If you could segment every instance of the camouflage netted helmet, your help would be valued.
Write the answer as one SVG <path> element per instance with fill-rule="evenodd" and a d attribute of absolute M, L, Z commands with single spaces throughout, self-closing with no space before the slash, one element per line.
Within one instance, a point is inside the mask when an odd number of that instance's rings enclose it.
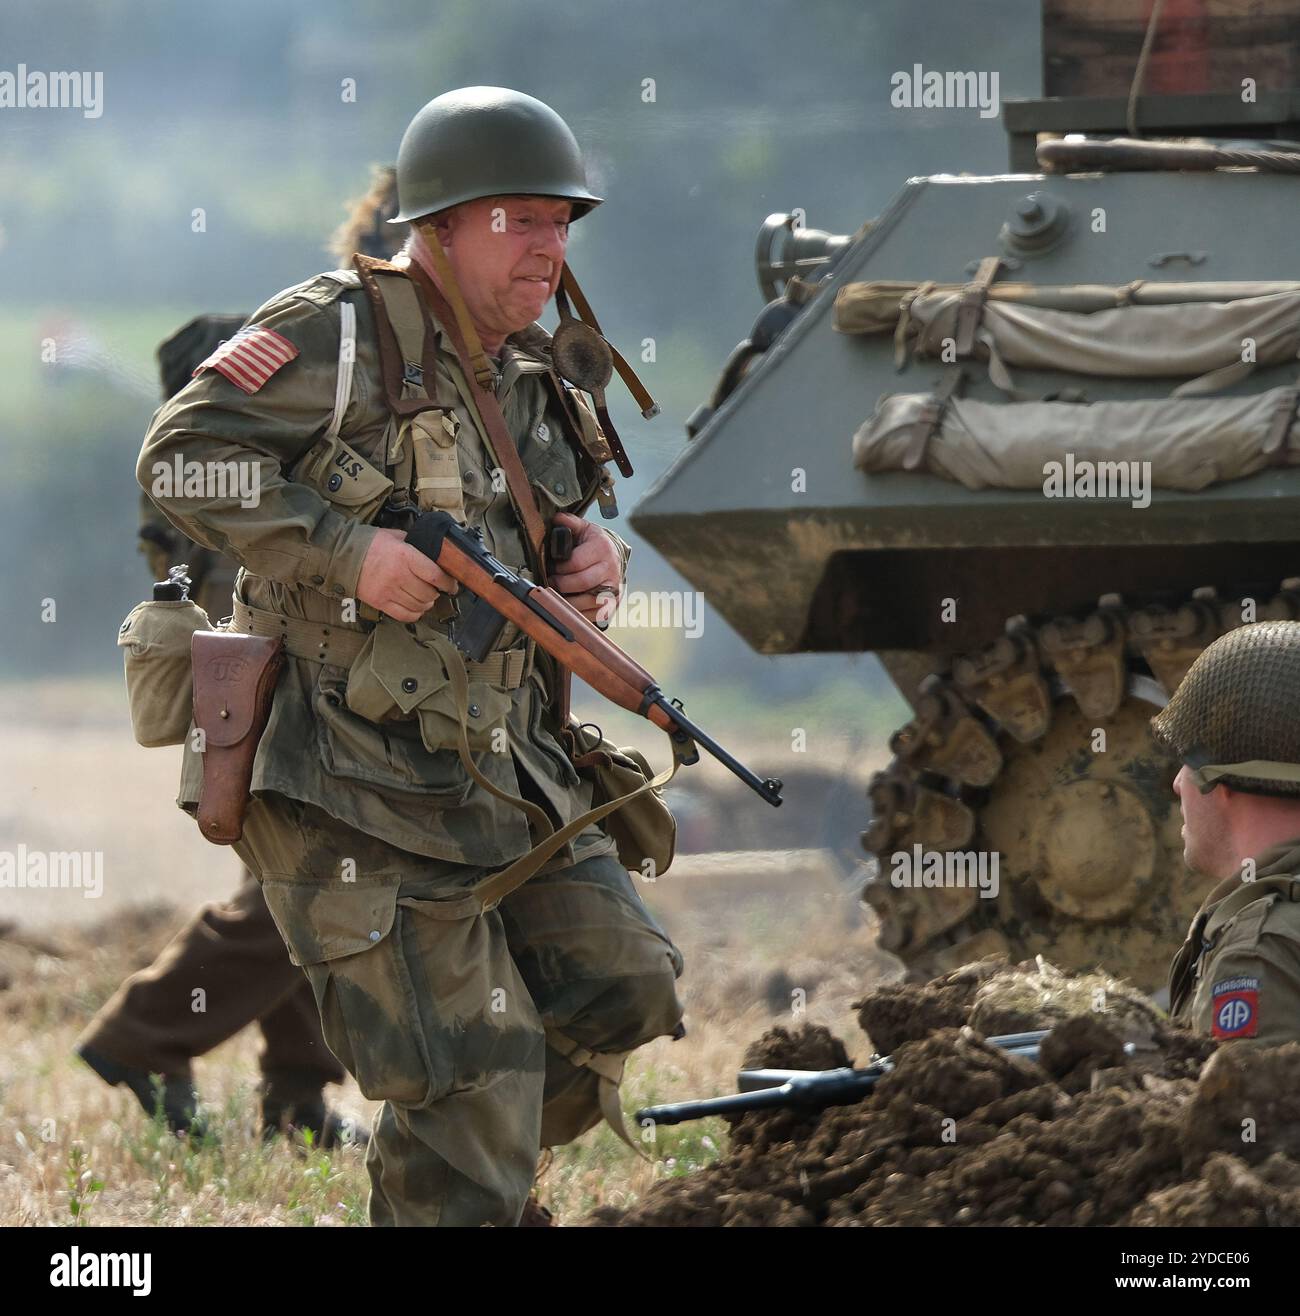
<path fill-rule="evenodd" d="M 1165 708 L 1151 722 L 1153 736 L 1159 744 L 1171 750 L 1190 768 L 1193 780 L 1204 794 L 1218 784 L 1249 793 L 1282 796 L 1300 796 L 1300 622 L 1272 621 L 1241 626 L 1216 639 L 1196 659 Z"/>
<path fill-rule="evenodd" d="M 399 210 L 392 222 L 410 221 L 467 201 L 498 195 L 540 195 L 574 201 L 573 219 L 579 218 L 603 200 L 589 191 L 581 151 L 571 129 L 553 109 L 534 97 L 505 88 L 478 86 L 449 91 L 426 104 L 411 121 L 400 144 L 397 162 Z"/>

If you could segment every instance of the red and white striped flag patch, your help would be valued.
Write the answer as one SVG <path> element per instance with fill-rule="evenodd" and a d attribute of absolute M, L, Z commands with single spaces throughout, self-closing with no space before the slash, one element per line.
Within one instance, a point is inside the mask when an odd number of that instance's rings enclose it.
<path fill-rule="evenodd" d="M 299 355 L 299 349 L 282 335 L 266 327 L 255 324 L 243 327 L 234 337 L 221 343 L 192 373 L 196 376 L 205 368 L 215 369 L 246 393 L 256 393 L 276 371 Z"/>

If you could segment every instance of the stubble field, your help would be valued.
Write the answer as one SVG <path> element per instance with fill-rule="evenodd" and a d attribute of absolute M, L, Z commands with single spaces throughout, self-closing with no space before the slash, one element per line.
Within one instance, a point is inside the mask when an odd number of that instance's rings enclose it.
<path fill-rule="evenodd" d="M 197 1084 L 214 1132 L 201 1142 L 179 1141 L 144 1113 L 124 1088 L 108 1088 L 71 1051 L 81 1029 L 127 974 L 148 963 L 201 902 L 226 898 L 237 882 L 234 856 L 200 841 L 190 821 L 171 805 L 175 782 L 174 752 L 140 750 L 131 743 L 116 694 L 101 684 L 43 683 L 0 691 L 0 720 L 7 730 L 0 751 L 0 848 L 103 853 L 103 891 L 97 899 L 78 891 L 0 890 L 0 1225 L 363 1225 L 368 1187 L 363 1155 L 354 1147 L 328 1152 L 279 1140 L 263 1145 L 257 1131 L 258 1031 L 251 1027 L 194 1064 Z M 632 1057 L 623 1089 L 623 1109 L 729 1091 L 747 1045 L 773 1023 L 817 1022 L 846 1037 L 853 1032 L 852 1004 L 867 983 L 897 976 L 898 962 L 880 952 L 851 888 L 833 866 L 806 852 L 736 855 L 711 867 L 690 856 L 644 892 L 687 959 L 681 987 L 689 1032 L 681 1041 L 657 1040 Z M 709 1122 L 659 1130 L 650 1160 L 637 1159 L 602 1125 L 556 1154 L 539 1196 L 564 1221 L 575 1221 L 597 1206 L 633 1206 L 653 1183 L 715 1161 L 726 1146 L 726 1125 Z M 367 1125 L 375 1107 L 350 1082 L 329 1094 L 336 1107 Z"/>

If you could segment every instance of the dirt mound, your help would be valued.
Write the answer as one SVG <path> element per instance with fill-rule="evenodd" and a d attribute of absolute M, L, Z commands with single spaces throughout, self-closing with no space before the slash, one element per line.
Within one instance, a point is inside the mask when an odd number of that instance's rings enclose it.
<path fill-rule="evenodd" d="M 631 1209 L 599 1208 L 585 1224 L 625 1226 L 682 1225 L 1029 1225 L 1300 1224 L 1300 1043 L 1261 1051 L 1238 1043 L 1222 1048 L 1174 1028 L 1138 993 L 1100 974 L 1068 978 L 1041 962 L 1014 967 L 982 962 L 925 986 L 884 987 L 858 1003 L 859 1019 L 878 1050 L 891 1052 L 895 1064 L 865 1099 L 852 1106 L 750 1113 L 733 1121 L 730 1148 L 721 1161 L 689 1177 L 660 1183 Z M 768 1031 L 745 1055 L 746 1066 L 833 1067 L 844 1064 L 845 1048 L 824 1027 Z M 984 1036 L 1051 1026 L 1036 1063 L 988 1045 Z"/>
<path fill-rule="evenodd" d="M 1099 972 L 1068 976 L 1042 959 L 1010 967 L 1003 957 L 993 956 L 922 985 L 902 984 L 875 991 L 856 1005 L 859 1023 L 877 1052 L 890 1054 L 902 1041 L 920 1039 L 942 1028 L 969 1024 L 986 1037 L 1051 1027 L 1070 1018 L 1085 1016 L 1100 1020 L 1123 1041 L 1150 1048 L 1161 1030 L 1163 1017 L 1146 996 L 1124 983 Z"/>

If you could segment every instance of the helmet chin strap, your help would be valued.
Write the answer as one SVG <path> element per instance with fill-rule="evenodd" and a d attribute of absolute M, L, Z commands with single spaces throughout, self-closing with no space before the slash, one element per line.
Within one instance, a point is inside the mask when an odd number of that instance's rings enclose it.
<path fill-rule="evenodd" d="M 470 359 L 471 368 L 480 387 L 489 392 L 493 389 L 496 372 L 486 354 L 444 250 L 437 235 L 435 225 L 425 220 L 413 222 L 430 254 L 443 291 L 451 307 Z"/>
<path fill-rule="evenodd" d="M 412 222 L 428 250 L 440 283 L 454 314 L 469 356 L 472 369 L 480 388 L 491 391 L 497 375 L 484 349 L 433 223 L 425 219 Z M 560 297 L 566 295 L 572 299 L 578 318 L 600 336 L 610 351 L 614 367 L 645 417 L 649 419 L 659 414 L 659 407 L 625 358 L 601 333 L 599 324 L 569 265 L 565 261 L 561 271 Z M 610 425 L 607 414 L 603 420 Z"/>

